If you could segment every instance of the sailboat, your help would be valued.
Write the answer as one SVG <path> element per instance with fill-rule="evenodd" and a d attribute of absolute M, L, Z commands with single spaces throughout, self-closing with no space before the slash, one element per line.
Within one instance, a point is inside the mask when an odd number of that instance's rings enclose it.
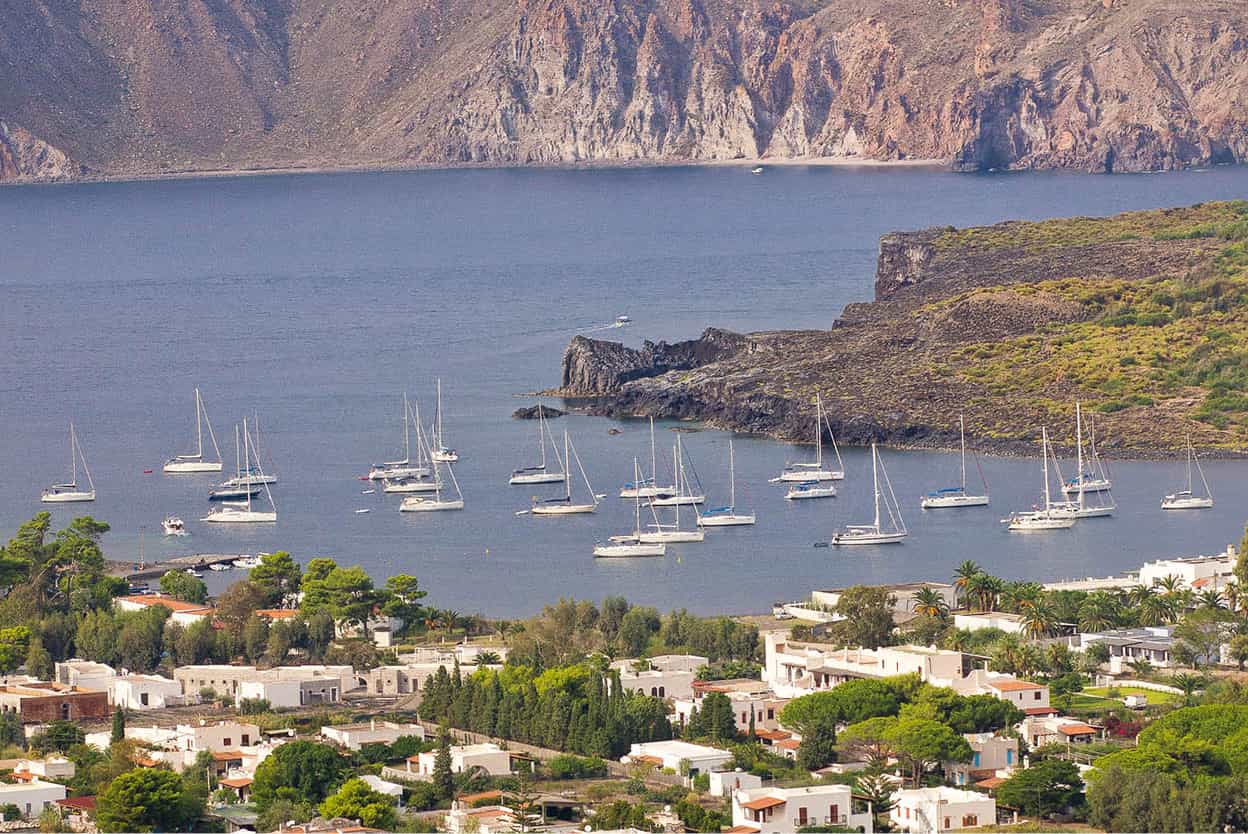
<path fill-rule="evenodd" d="M 608 543 L 597 543 L 592 550 L 594 557 L 603 558 L 642 557 L 663 556 L 666 552 L 666 544 L 661 542 L 641 542 L 640 512 L 641 508 L 641 496 L 634 493 L 635 515 L 634 529 L 631 534 L 611 537 Z M 640 481 L 640 469 L 636 457 L 634 463 L 634 484 Z"/>
<path fill-rule="evenodd" d="M 1186 489 L 1167 496 L 1161 502 L 1162 509 L 1171 510 L 1194 509 L 1205 509 L 1214 507 L 1213 496 L 1188 436 L 1187 441 L 1187 465 L 1186 469 L 1187 481 Z M 1193 481 L 1192 470 L 1194 464 L 1204 488 L 1205 496 L 1198 496 L 1193 493 Z"/>
<path fill-rule="evenodd" d="M 871 524 L 848 525 L 842 530 L 832 536 L 829 543 L 834 546 L 857 545 L 872 545 L 901 543 L 908 535 L 899 507 L 882 461 L 879 457 L 876 444 L 872 442 L 873 487 L 874 495 L 874 518 Z M 882 526 L 881 505 L 883 499 L 890 523 L 890 529 L 886 529 Z M 887 491 L 886 497 L 879 486 L 881 472 Z"/>
<path fill-rule="evenodd" d="M 961 481 L 959 487 L 949 487 L 930 492 L 921 498 L 920 503 L 922 509 L 976 507 L 989 505 L 986 482 L 980 469 L 980 476 L 985 488 L 985 495 L 968 495 L 967 490 L 965 430 L 963 415 L 959 415 L 959 423 L 961 458 Z"/>
<path fill-rule="evenodd" d="M 435 492 L 441 488 L 440 476 L 432 458 L 431 446 L 424 433 L 420 419 L 419 403 L 409 407 L 409 417 L 412 425 L 416 426 L 416 459 L 413 466 L 420 474 L 386 478 L 382 479 L 382 492 L 389 494 L 403 494 Z M 428 477 L 432 467 L 434 478 Z"/>
<path fill-rule="evenodd" d="M 564 481 L 566 474 L 564 470 L 568 468 L 559 458 L 558 451 L 554 444 L 554 440 L 544 416 L 544 406 L 539 402 L 538 407 L 538 419 L 540 458 L 540 464 L 521 468 L 513 471 L 509 479 L 509 485 L 523 485 L 532 484 L 555 483 Z M 548 440 L 559 465 L 559 471 L 548 471 L 546 449 Z"/>
<path fill-rule="evenodd" d="M 268 484 L 262 484 L 270 509 L 265 511 L 253 508 L 253 496 L 249 495 L 242 501 L 225 501 L 200 520 L 205 522 L 218 523 L 274 523 L 277 519 L 277 512 Z M 238 468 L 238 475 L 252 467 L 250 434 L 248 430 L 247 418 L 244 418 L 242 433 L 243 462 Z M 258 460 L 255 465 L 262 473 L 262 468 Z"/>
<path fill-rule="evenodd" d="M 443 431 L 443 415 L 440 377 L 437 381 L 437 396 L 435 416 L 436 420 L 431 455 L 431 459 L 436 462 L 449 463 L 456 462 L 460 459 L 457 451 L 446 446 Z"/>
<path fill-rule="evenodd" d="M 418 464 L 413 464 L 411 460 L 410 445 L 410 431 L 412 412 L 406 391 L 403 395 L 403 407 L 404 455 L 401 460 L 383 462 L 372 466 L 368 474 L 368 480 L 397 480 L 402 478 L 421 477 L 429 474 L 429 467 Z"/>
<path fill-rule="evenodd" d="M 435 486 L 433 496 L 413 495 L 403 498 L 399 508 L 400 512 L 419 512 L 461 510 L 466 506 L 451 464 L 433 460 L 434 477 L 432 482 Z M 444 497 L 442 489 L 443 483 L 441 470 L 444 466 L 455 491 L 455 498 Z"/>
<path fill-rule="evenodd" d="M 676 491 L 675 486 L 661 487 L 657 485 L 657 464 L 655 440 L 654 419 L 649 417 L 651 464 L 651 476 L 643 479 L 636 470 L 634 481 L 626 484 L 619 493 L 620 498 L 653 498 L 673 495 Z"/>
<path fill-rule="evenodd" d="M 1068 481 L 1064 481 L 1062 489 L 1063 493 L 1069 495 L 1077 492 L 1086 493 L 1106 492 L 1112 489 L 1112 482 L 1108 476 L 1096 450 L 1094 423 L 1089 419 L 1089 431 L 1090 437 L 1089 456 L 1086 460 L 1088 465 L 1086 469 L 1081 465 L 1076 476 Z M 1076 403 L 1077 417 L 1077 426 L 1079 421 L 1079 403 Z"/>
<path fill-rule="evenodd" d="M 786 492 L 784 497 L 789 500 L 802 500 L 828 498 L 836 497 L 837 493 L 836 487 L 826 482 L 812 481 L 807 481 L 793 484 Z"/>
<path fill-rule="evenodd" d="M 167 461 L 163 467 L 163 473 L 174 474 L 213 472 L 221 472 L 223 468 L 220 451 L 203 403 L 200 390 L 195 387 L 196 417 L 196 453 L 192 455 L 179 455 Z M 202 434 L 204 425 L 207 425 L 212 445 L 217 457 L 215 461 L 204 461 L 204 451 Z"/>
<path fill-rule="evenodd" d="M 649 530 L 639 534 L 639 541 L 643 543 L 692 542 L 704 541 L 704 531 L 698 526 L 690 530 L 681 529 L 680 516 L 680 502 L 662 506 L 672 506 L 674 520 L 670 523 L 664 523 L 660 521 L 656 508 L 660 506 L 657 500 L 651 500 L 650 507 L 654 520 Z M 688 493 L 685 470 L 680 464 L 679 438 L 673 449 L 673 469 L 678 472 L 677 483 L 678 495 Z M 699 514 L 694 505 L 693 510 L 695 517 Z"/>
<path fill-rule="evenodd" d="M 679 434 L 677 434 L 674 450 L 674 475 L 675 491 L 671 494 L 657 495 L 651 499 L 652 506 L 660 507 L 686 505 L 702 505 L 705 501 L 705 497 L 700 490 L 696 491 L 691 488 L 686 472 L 685 463 L 686 457 Z"/>
<path fill-rule="evenodd" d="M 595 494 L 577 454 L 570 441 L 568 430 L 564 430 L 564 473 L 565 495 L 559 498 L 543 499 L 534 498 L 533 504 L 529 512 L 536 515 L 558 515 L 591 513 L 596 511 L 599 501 L 599 496 Z M 573 503 L 571 491 L 572 478 L 570 465 L 572 460 L 576 461 L 580 473 L 589 492 L 591 503 Z"/>
<path fill-rule="evenodd" d="M 1098 476 L 1095 462 L 1085 471 L 1084 464 L 1082 434 L 1082 419 L 1080 403 L 1076 402 L 1076 422 L 1077 472 L 1084 473 L 1083 477 L 1062 482 L 1066 485 L 1062 491 L 1069 495 L 1065 487 L 1069 487 L 1073 484 L 1077 496 L 1076 500 L 1067 500 L 1054 505 L 1056 509 L 1068 511 L 1077 518 L 1107 517 L 1112 516 L 1116 507 L 1108 491 L 1108 480 Z M 1063 480 L 1055 454 L 1053 461 L 1059 480 Z M 1089 494 L 1096 500 L 1090 503 L 1088 499 Z"/>
<path fill-rule="evenodd" d="M 699 516 L 697 522 L 699 526 L 744 526 L 756 524 L 755 513 L 738 513 L 736 507 L 735 476 L 735 457 L 733 440 L 730 435 L 729 440 L 730 503 L 726 506 L 714 508 Z"/>
<path fill-rule="evenodd" d="M 817 412 L 815 424 L 815 439 L 816 457 L 813 462 L 786 463 L 786 467 L 778 477 L 772 479 L 772 483 L 785 482 L 805 482 L 839 480 L 844 479 L 844 467 L 835 438 L 823 415 L 821 396 L 817 395 L 816 400 Z M 823 453 L 822 432 L 827 424 L 837 462 L 837 469 L 826 469 L 823 464 Z"/>
<path fill-rule="evenodd" d="M 254 464 L 247 471 L 228 479 L 220 484 L 220 488 L 240 487 L 249 486 L 258 487 L 262 484 L 275 484 L 279 480 L 275 474 L 261 472 Z M 254 426 L 254 447 L 257 463 L 261 460 L 262 455 L 260 441 L 260 433 L 259 418 L 256 414 Z"/>
<path fill-rule="evenodd" d="M 1016 512 L 1003 521 L 1011 532 L 1031 532 L 1071 528 L 1075 523 L 1076 517 L 1069 509 L 1056 506 L 1051 499 L 1049 472 L 1049 447 L 1047 433 L 1047 428 L 1042 428 L 1042 464 L 1044 483 L 1044 508 L 1031 511 Z"/>
<path fill-rule="evenodd" d="M 41 492 L 41 503 L 67 503 L 90 502 L 96 500 L 96 493 L 92 478 L 74 426 L 71 421 L 69 431 L 70 438 L 71 478 L 67 483 L 54 484 Z M 87 481 L 87 489 L 81 488 L 78 483 L 78 464 L 81 460 L 83 472 Z"/>

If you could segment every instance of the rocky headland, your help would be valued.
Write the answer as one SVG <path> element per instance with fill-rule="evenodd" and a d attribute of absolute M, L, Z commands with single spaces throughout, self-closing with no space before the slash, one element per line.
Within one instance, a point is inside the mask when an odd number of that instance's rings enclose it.
<path fill-rule="evenodd" d="M 1248 14 L 1240 0 L 605 0 L 83 0 L 71 3 L 6 3 L 0 43 L 0 181 L 175 175 L 190 173 L 348 167 L 609 164 L 747 159 L 936 160 L 960 169 L 1061 168 L 1100 171 L 1160 170 L 1248 159 Z"/>
<path fill-rule="evenodd" d="M 968 433 L 982 449 L 1034 453 L 1041 425 L 1065 443 L 1073 440 L 1074 402 L 1080 399 L 1095 421 L 1099 447 L 1118 457 L 1174 454 L 1190 435 L 1195 445 L 1214 454 L 1239 455 L 1248 450 L 1248 203 L 1210 203 L 1186 208 L 1038 222 L 1012 222 L 974 229 L 937 228 L 885 235 L 880 242 L 874 301 L 847 306 L 830 330 L 738 334 L 709 328 L 699 338 L 674 344 L 647 343 L 640 349 L 578 336 L 566 348 L 559 392 L 572 406 L 594 414 L 695 419 L 724 428 L 794 440 L 809 439 L 817 392 L 839 442 L 941 447 L 957 444 L 957 414 L 965 413 Z"/>

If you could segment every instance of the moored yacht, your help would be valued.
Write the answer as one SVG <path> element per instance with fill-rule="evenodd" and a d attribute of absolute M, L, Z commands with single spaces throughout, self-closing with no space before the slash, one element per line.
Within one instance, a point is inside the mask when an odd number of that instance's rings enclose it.
<path fill-rule="evenodd" d="M 196 417 L 196 453 L 176 456 L 164 463 L 163 472 L 169 474 L 181 474 L 215 472 L 221 472 L 223 467 L 219 448 L 202 400 L 200 390 L 195 387 Z M 216 455 L 216 461 L 204 460 L 203 428 L 206 424 L 211 442 Z"/>
<path fill-rule="evenodd" d="M 908 535 L 903 519 L 886 471 L 879 457 L 876 444 L 872 443 L 872 456 L 874 503 L 874 518 L 872 524 L 850 524 L 831 536 L 829 543 L 835 546 L 895 544 L 902 542 Z M 889 519 L 889 524 L 887 528 L 882 525 L 881 502 L 883 502 Z M 881 489 L 880 481 L 881 472 L 887 492 L 886 496 Z"/>
<path fill-rule="evenodd" d="M 71 477 L 68 482 L 52 485 L 41 492 L 41 503 L 68 503 L 91 502 L 96 499 L 96 493 L 92 478 L 72 421 L 69 429 L 70 439 Z M 80 459 L 88 487 L 84 488 L 78 484 L 78 464 Z"/>
<path fill-rule="evenodd" d="M 788 462 L 780 475 L 772 479 L 772 483 L 840 480 L 844 478 L 844 467 L 834 435 L 823 414 L 821 396 L 816 395 L 815 443 L 816 455 L 814 462 Z M 837 462 L 836 468 L 824 467 L 822 434 L 826 424 Z"/>

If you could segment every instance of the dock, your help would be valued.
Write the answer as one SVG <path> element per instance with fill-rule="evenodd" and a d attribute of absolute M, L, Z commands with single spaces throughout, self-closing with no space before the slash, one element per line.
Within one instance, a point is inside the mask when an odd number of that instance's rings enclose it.
<path fill-rule="evenodd" d="M 114 561 L 109 564 L 109 574 L 129 581 L 158 578 L 170 570 L 207 569 L 213 564 L 229 563 L 239 559 L 249 558 L 252 554 L 195 554 L 173 557 L 162 561 L 149 563 L 134 561 L 119 562 Z"/>

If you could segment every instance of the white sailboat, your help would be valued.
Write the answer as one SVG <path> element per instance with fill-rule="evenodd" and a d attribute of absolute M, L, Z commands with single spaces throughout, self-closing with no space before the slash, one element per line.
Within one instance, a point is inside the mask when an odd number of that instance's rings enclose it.
<path fill-rule="evenodd" d="M 419 512 L 463 510 L 466 505 L 451 463 L 440 463 L 435 460 L 433 464 L 434 472 L 433 482 L 436 486 L 432 497 L 421 495 L 412 495 L 404 498 L 399 507 L 400 512 Z M 456 493 L 454 498 L 443 497 L 443 482 L 440 469 L 444 466 Z"/>
<path fill-rule="evenodd" d="M 1083 453 L 1081 404 L 1076 402 L 1076 421 L 1077 471 L 1084 473 L 1084 477 L 1062 482 L 1067 486 L 1074 485 L 1076 498 L 1054 504 L 1055 509 L 1064 510 L 1074 515 L 1076 519 L 1112 516 L 1116 506 L 1109 492 L 1108 480 L 1097 475 L 1096 463 L 1092 463 L 1089 469 L 1085 470 Z M 1061 472 L 1055 454 L 1052 460 L 1060 481 L 1062 479 Z M 1095 500 L 1089 501 L 1089 494 Z M 1070 495 L 1064 487 L 1064 493 Z"/>
<path fill-rule="evenodd" d="M 1030 511 L 1016 512 L 1003 521 L 1011 532 L 1033 532 L 1057 529 L 1067 529 L 1073 526 L 1077 519 L 1069 509 L 1057 507 L 1051 499 L 1049 472 L 1049 458 L 1047 428 L 1042 430 L 1042 464 L 1044 483 L 1044 508 Z"/>
<path fill-rule="evenodd" d="M 839 480 L 844 479 L 844 467 L 835 438 L 828 423 L 823 416 L 821 396 L 817 395 L 816 399 L 817 413 L 815 424 L 815 439 L 816 457 L 813 462 L 786 463 L 785 468 L 780 475 L 772 480 L 773 483 L 786 482 L 805 482 Z M 826 424 L 837 461 L 837 467 L 833 469 L 825 468 L 823 462 L 823 452 L 822 433 Z"/>
<path fill-rule="evenodd" d="M 257 487 L 263 484 L 275 484 L 279 480 L 275 474 L 263 472 L 253 464 L 249 470 L 228 479 L 220 484 L 220 488 L 245 487 Z M 256 414 L 254 428 L 254 447 L 257 463 L 262 459 L 262 454 L 260 440 L 260 433 L 259 418 Z"/>
<path fill-rule="evenodd" d="M 642 533 L 640 524 L 641 496 L 634 493 L 635 515 L 634 529 L 631 534 L 611 537 L 608 543 L 597 543 L 593 549 L 593 555 L 598 558 L 622 558 L 664 556 L 666 552 L 666 544 L 661 542 L 641 542 Z M 634 483 L 640 482 L 640 470 L 636 457 L 634 463 Z"/>
<path fill-rule="evenodd" d="M 966 452 L 964 421 L 963 415 L 959 415 L 959 422 L 961 457 L 961 480 L 959 486 L 939 489 L 929 493 L 921 498 L 920 503 L 922 509 L 959 508 L 990 505 L 986 482 L 981 469 L 980 476 L 985 488 L 985 495 L 971 495 L 967 493 Z"/>
<path fill-rule="evenodd" d="M 784 497 L 789 500 L 804 500 L 828 498 L 836 497 L 837 493 L 836 487 L 827 482 L 810 481 L 795 483 L 787 490 Z"/>
<path fill-rule="evenodd" d="M 686 456 L 678 433 L 674 447 L 674 467 L 673 471 L 675 490 L 672 494 L 663 494 L 657 495 L 651 499 L 651 504 L 656 507 L 685 506 L 702 505 L 705 501 L 705 496 L 701 493 L 700 484 L 698 490 L 692 489 L 687 476 L 685 465 Z"/>
<path fill-rule="evenodd" d="M 41 503 L 67 503 L 90 502 L 96 500 L 96 493 L 92 478 L 74 426 L 71 421 L 69 431 L 70 439 L 71 477 L 68 482 L 52 485 L 41 492 Z M 88 488 L 84 489 L 78 484 L 78 464 L 80 460 Z"/>
<path fill-rule="evenodd" d="M 625 485 L 618 494 L 622 498 L 653 498 L 673 495 L 676 491 L 675 486 L 658 487 L 657 476 L 657 464 L 654 423 L 654 418 L 649 418 L 651 462 L 651 476 L 643 479 L 636 470 L 634 481 Z"/>
<path fill-rule="evenodd" d="M 1086 460 L 1087 466 L 1086 470 L 1081 464 L 1075 478 L 1063 482 L 1062 490 L 1064 494 L 1107 492 L 1112 489 L 1112 483 L 1096 450 L 1095 437 L 1095 427 L 1093 421 L 1089 419 L 1089 433 L 1090 437 L 1089 454 Z M 1079 423 L 1080 405 L 1076 402 L 1077 416 L 1077 426 Z"/>
<path fill-rule="evenodd" d="M 595 494 L 575 449 L 571 444 L 568 432 L 565 428 L 564 435 L 564 476 L 565 492 L 563 497 L 547 499 L 534 498 L 532 507 L 528 512 L 535 515 L 558 515 L 594 513 L 599 503 L 599 496 Z M 576 461 L 580 473 L 591 498 L 591 503 L 573 503 L 571 489 L 571 460 Z"/>
<path fill-rule="evenodd" d="M 509 479 L 509 485 L 523 485 L 561 482 L 565 480 L 567 466 L 559 458 L 559 454 L 552 435 L 544 416 L 544 406 L 539 402 L 538 407 L 538 419 L 540 458 L 540 464 L 521 468 L 513 471 Z M 546 450 L 548 440 L 559 466 L 559 471 L 549 471 Z"/>
<path fill-rule="evenodd" d="M 1187 440 L 1187 446 L 1186 489 L 1166 496 L 1161 503 L 1161 508 L 1167 510 L 1205 509 L 1214 507 L 1214 499 L 1210 488 L 1195 453 L 1189 436 Z M 1194 464 L 1204 488 L 1204 496 L 1195 495 L 1193 491 L 1193 479 L 1192 472 Z"/>
<path fill-rule="evenodd" d="M 698 525 L 703 527 L 714 526 L 748 526 L 756 523 L 756 517 L 754 513 L 738 513 L 736 506 L 735 473 L 735 457 L 733 440 L 730 435 L 729 440 L 730 503 L 726 506 L 714 508 L 700 515 L 697 521 Z"/>
<path fill-rule="evenodd" d="M 874 518 L 871 524 L 848 525 L 842 530 L 832 536 L 829 543 L 834 546 L 896 544 L 902 542 L 908 535 L 898 504 L 885 468 L 879 457 L 876 444 L 872 443 L 873 484 L 874 498 Z M 883 499 L 890 523 L 888 529 L 882 526 L 881 507 Z M 880 487 L 880 477 L 881 471 L 887 492 L 886 497 Z"/>
<path fill-rule="evenodd" d="M 191 455 L 179 455 L 167 461 L 163 467 L 163 472 L 169 474 L 179 474 L 213 472 L 221 472 L 223 467 L 219 448 L 209 419 L 202 401 L 200 390 L 195 387 L 196 417 L 196 453 Z M 207 425 L 211 442 L 216 455 L 216 461 L 204 460 L 203 433 L 203 425 Z"/>
<path fill-rule="evenodd" d="M 460 458 L 457 451 L 446 446 L 443 430 L 443 417 L 441 383 L 440 377 L 437 381 L 437 392 L 435 429 L 431 454 L 431 459 L 436 462 L 447 463 L 457 462 Z"/>
<path fill-rule="evenodd" d="M 403 395 L 403 411 L 404 455 L 401 460 L 383 462 L 372 466 L 368 474 L 368 480 L 396 480 L 404 478 L 412 478 L 425 476 L 429 474 L 429 468 L 419 462 L 413 463 L 411 459 L 410 428 L 412 421 L 412 411 L 406 391 Z"/>
<path fill-rule="evenodd" d="M 263 483 L 263 489 L 269 502 L 270 510 L 258 510 L 253 507 L 253 497 L 249 494 L 244 501 L 228 501 L 222 502 L 206 516 L 200 519 L 205 522 L 216 523 L 275 523 L 277 519 L 277 511 L 268 485 Z M 244 418 L 242 436 L 243 462 L 237 470 L 240 475 L 252 467 L 250 435 L 247 426 L 247 418 Z M 263 469 L 257 460 L 256 468 Z"/>
<path fill-rule="evenodd" d="M 652 500 L 649 505 L 655 521 L 649 526 L 650 530 L 639 533 L 639 541 L 643 543 L 663 543 L 700 542 L 704 540 L 704 531 L 697 525 L 692 529 L 681 529 L 680 509 L 683 504 L 679 502 L 661 506 L 671 506 L 673 513 L 673 521 L 667 524 L 660 521 L 656 508 L 660 506 L 657 500 Z M 680 464 L 679 437 L 678 442 L 674 447 L 673 465 L 678 474 L 676 484 L 679 495 L 688 493 L 685 470 Z M 696 520 L 698 514 L 696 505 L 692 505 Z"/>

